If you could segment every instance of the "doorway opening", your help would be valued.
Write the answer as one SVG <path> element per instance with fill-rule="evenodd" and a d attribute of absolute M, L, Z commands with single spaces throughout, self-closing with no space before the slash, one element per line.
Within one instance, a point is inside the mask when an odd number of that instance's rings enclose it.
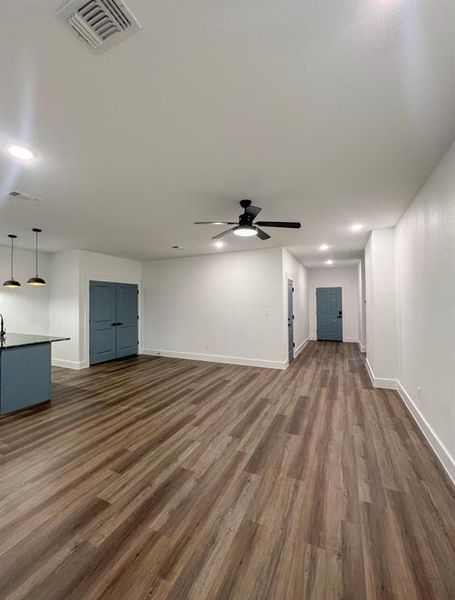
<path fill-rule="evenodd" d="M 139 319 L 138 308 L 138 286 L 134 284 L 128 284 L 94 281 L 90 281 L 89 346 L 90 365 L 136 354 L 138 350 L 138 323 Z"/>

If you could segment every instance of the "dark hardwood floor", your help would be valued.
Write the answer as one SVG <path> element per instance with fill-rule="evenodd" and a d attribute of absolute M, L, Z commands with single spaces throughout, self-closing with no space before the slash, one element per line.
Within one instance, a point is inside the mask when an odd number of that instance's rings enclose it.
<path fill-rule="evenodd" d="M 281 371 L 160 358 L 137 357 L 79 371 L 55 369 L 54 400 L 49 405 L 0 420 L 0 598 L 40 600 L 136 599 L 201 600 L 380 600 L 453 600 L 455 596 L 455 497 L 452 487 L 395 392 L 372 389 L 356 345 L 311 342 L 287 371 Z"/>

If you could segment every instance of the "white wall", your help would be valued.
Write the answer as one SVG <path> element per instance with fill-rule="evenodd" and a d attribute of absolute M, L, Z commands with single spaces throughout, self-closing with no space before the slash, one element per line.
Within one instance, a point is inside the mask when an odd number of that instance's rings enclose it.
<path fill-rule="evenodd" d="M 398 334 L 398 350 L 397 375 L 401 392 L 433 447 L 451 476 L 455 479 L 455 240 L 455 145 L 453 145 L 396 226 L 396 271 Z"/>
<path fill-rule="evenodd" d="M 357 266 L 352 267 L 339 268 L 310 269 L 308 272 L 309 282 L 309 331 L 310 339 L 316 339 L 317 322 L 316 319 L 316 289 L 320 287 L 342 287 L 343 333 L 343 341 L 348 342 L 359 342 L 358 321 L 359 306 L 358 285 L 358 273 Z"/>
<path fill-rule="evenodd" d="M 7 332 L 12 332 L 48 335 L 49 327 L 49 286 L 30 286 L 26 284 L 27 280 L 35 274 L 35 252 L 15 248 L 14 255 L 14 277 L 22 284 L 20 288 L 8 288 L 2 287 L 3 282 L 10 277 L 10 247 L 0 246 L 0 312 L 4 317 Z M 39 273 L 45 280 L 49 281 L 50 275 L 50 254 L 39 252 Z"/>
<path fill-rule="evenodd" d="M 292 280 L 294 285 L 293 305 L 294 315 L 294 335 L 295 349 L 294 356 L 297 356 L 309 338 L 308 307 L 308 273 L 306 268 L 286 249 L 282 249 L 283 253 L 283 308 L 284 316 L 283 321 L 284 331 L 283 336 L 285 349 L 287 348 L 288 340 L 287 316 L 288 310 L 287 283 L 288 279 Z"/>
<path fill-rule="evenodd" d="M 79 345 L 79 303 L 80 287 L 79 276 L 80 252 L 76 250 L 68 252 L 62 252 L 51 255 L 51 266 L 49 280 L 49 331 L 50 335 L 69 337 L 70 340 L 53 344 L 52 359 L 54 365 L 72 368 L 80 368 Z"/>
<path fill-rule="evenodd" d="M 147 353 L 252 365 L 280 368 L 286 367 L 287 357 L 283 336 L 283 269 L 281 248 L 268 249 L 154 261 L 143 263 L 144 316 L 143 351 Z"/>
<path fill-rule="evenodd" d="M 53 351 L 53 364 L 71 368 L 83 368 L 89 366 L 89 280 L 95 280 L 137 284 L 141 292 L 142 266 L 141 262 L 86 251 L 77 250 L 70 252 L 61 252 L 53 255 L 50 282 L 50 334 L 67 336 L 72 337 L 70 341 L 56 343 Z M 140 316 L 141 320 L 141 300 L 139 300 Z"/>
<path fill-rule="evenodd" d="M 367 321 L 367 365 L 373 378 L 383 387 L 391 387 L 395 385 L 397 366 L 397 329 L 395 279 L 395 228 L 385 228 L 372 231 L 367 244 L 365 252 L 367 275 L 367 295 L 366 299 Z"/>
<path fill-rule="evenodd" d="M 373 275 L 373 256 L 372 239 L 370 235 L 365 248 L 364 256 L 365 266 L 365 336 L 366 352 L 367 356 L 371 362 L 374 362 L 374 323 L 373 319 L 374 313 Z"/>
<path fill-rule="evenodd" d="M 139 289 L 139 352 L 141 352 L 142 292 L 141 288 L 142 276 L 142 262 L 136 261 L 92 252 L 80 251 L 80 265 L 79 326 L 79 360 L 82 367 L 89 366 L 89 284 L 90 280 L 137 284 Z"/>
<path fill-rule="evenodd" d="M 365 269 L 365 261 L 363 257 L 359 262 L 358 267 L 358 309 L 359 307 L 358 316 L 358 331 L 359 343 L 361 351 L 365 353 L 366 351 L 366 315 L 365 304 L 366 292 Z"/>

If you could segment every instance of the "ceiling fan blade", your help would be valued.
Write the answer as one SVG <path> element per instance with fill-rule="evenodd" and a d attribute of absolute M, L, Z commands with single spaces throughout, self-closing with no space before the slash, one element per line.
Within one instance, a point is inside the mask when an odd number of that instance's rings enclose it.
<path fill-rule="evenodd" d="M 224 222 L 218 221 L 216 222 L 195 222 L 192 224 L 203 224 L 220 225 L 235 225 L 238 223 L 234 222 Z"/>
<path fill-rule="evenodd" d="M 266 240 L 270 238 L 271 236 L 257 227 L 256 226 L 257 236 L 258 238 L 262 240 Z"/>
<path fill-rule="evenodd" d="M 246 214 L 252 217 L 253 220 L 259 213 L 262 209 L 260 207 L 256 207 L 251 205 L 247 207 L 246 206 L 244 214 Z"/>
<path fill-rule="evenodd" d="M 285 222 L 265 221 L 258 221 L 255 225 L 270 227 L 294 228 L 301 228 L 301 223 L 299 222 Z"/>
<path fill-rule="evenodd" d="M 218 239 L 232 232 L 234 228 L 230 228 L 232 229 L 227 230 L 216 235 L 211 238 L 212 239 Z"/>

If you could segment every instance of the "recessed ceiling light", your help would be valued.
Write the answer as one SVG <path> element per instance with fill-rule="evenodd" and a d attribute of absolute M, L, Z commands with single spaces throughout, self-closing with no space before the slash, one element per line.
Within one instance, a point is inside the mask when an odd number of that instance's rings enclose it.
<path fill-rule="evenodd" d="M 27 161 L 31 160 L 37 156 L 31 151 L 27 148 L 20 146 L 15 145 L 11 145 L 7 147 L 9 154 L 16 158 Z"/>
<path fill-rule="evenodd" d="M 318 248 L 322 251 L 325 251 L 329 249 L 329 245 L 325 244 L 323 244 Z"/>
<path fill-rule="evenodd" d="M 224 242 L 219 240 L 220 241 L 216 241 L 214 245 L 216 246 L 214 247 L 220 248 L 224 247 Z"/>
<path fill-rule="evenodd" d="M 351 230 L 355 232 L 361 230 L 362 228 L 362 224 L 357 223 L 352 225 L 351 226 Z"/>
<path fill-rule="evenodd" d="M 331 259 L 329 259 L 325 261 L 327 265 L 331 265 L 333 264 L 333 260 Z"/>

